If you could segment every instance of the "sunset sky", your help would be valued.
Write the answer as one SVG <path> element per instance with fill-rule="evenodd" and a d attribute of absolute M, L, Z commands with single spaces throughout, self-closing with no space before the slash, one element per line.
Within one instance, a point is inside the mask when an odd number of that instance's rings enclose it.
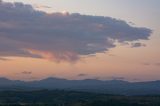
<path fill-rule="evenodd" d="M 92 78 L 105 80 L 109 79 L 113 79 L 133 81 L 137 81 L 160 80 L 160 12 L 160 0 L 4 0 L 0 1 L 0 77 L 6 77 L 11 79 L 26 80 L 35 80 L 50 77 L 54 77 L 70 79 L 88 79 Z"/>

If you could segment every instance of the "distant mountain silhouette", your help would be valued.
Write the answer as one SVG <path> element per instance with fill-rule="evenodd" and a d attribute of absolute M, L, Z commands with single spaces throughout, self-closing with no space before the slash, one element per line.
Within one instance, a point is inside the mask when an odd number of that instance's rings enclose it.
<path fill-rule="evenodd" d="M 27 90 L 44 89 L 54 90 L 55 89 L 66 90 L 85 91 L 101 93 L 113 94 L 132 95 L 155 95 L 160 94 L 160 81 L 139 82 L 129 82 L 121 80 L 107 80 L 105 81 L 93 79 L 75 80 L 69 80 L 57 78 L 53 78 L 52 77 L 37 81 L 32 81 L 28 82 L 15 80 L 10 80 L 6 78 L 0 78 L 0 90 Z"/>

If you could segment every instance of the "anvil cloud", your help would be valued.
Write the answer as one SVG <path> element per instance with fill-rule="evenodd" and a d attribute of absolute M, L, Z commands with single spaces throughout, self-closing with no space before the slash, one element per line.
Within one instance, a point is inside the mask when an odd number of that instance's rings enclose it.
<path fill-rule="evenodd" d="M 152 31 L 150 29 L 142 27 L 135 27 L 131 26 L 124 21 L 116 19 L 109 17 L 98 16 L 86 15 L 82 15 L 78 13 L 53 13 L 51 14 L 44 12 L 36 10 L 30 5 L 28 5 L 21 3 L 9 3 L 0 1 L 0 57 L 2 58 L 12 56 L 25 57 L 42 58 L 51 60 L 56 61 L 63 61 L 61 60 L 70 61 L 74 61 L 78 60 L 80 56 L 86 56 L 97 53 L 102 53 L 116 46 L 115 43 L 116 42 L 122 43 L 143 40 L 148 40 L 149 36 L 150 36 Z"/>

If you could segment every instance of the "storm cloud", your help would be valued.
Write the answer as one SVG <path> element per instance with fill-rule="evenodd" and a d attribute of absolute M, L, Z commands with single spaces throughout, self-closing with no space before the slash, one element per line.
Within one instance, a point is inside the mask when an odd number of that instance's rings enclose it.
<path fill-rule="evenodd" d="M 0 1 L 0 57 L 7 57 L 12 56 L 25 57 L 42 58 L 51 60 L 56 61 L 74 61 L 78 60 L 81 56 L 85 56 L 92 55 L 98 53 L 103 53 L 116 46 L 115 43 L 116 42 L 122 43 L 143 40 L 148 40 L 148 39 L 152 32 L 150 29 L 142 27 L 135 27 L 131 26 L 124 21 L 109 17 L 99 16 L 86 15 L 82 15 L 78 13 L 51 13 L 51 14 L 41 11 L 35 10 L 31 5 L 27 5 L 22 3 L 9 3 Z"/>

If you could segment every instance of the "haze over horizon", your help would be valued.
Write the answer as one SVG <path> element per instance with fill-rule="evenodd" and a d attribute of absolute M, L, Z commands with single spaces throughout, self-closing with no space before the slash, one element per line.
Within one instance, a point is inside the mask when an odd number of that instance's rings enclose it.
<path fill-rule="evenodd" d="M 160 13 L 159 0 L 118 0 L 72 0 L 68 1 L 62 0 L 12 0 L 2 0 L 0 3 L 0 71 L 0 77 L 5 77 L 10 79 L 27 80 L 43 79 L 49 77 L 55 77 L 69 79 L 100 79 L 104 80 L 111 79 L 115 79 L 131 81 L 141 81 L 160 80 L 160 47 L 159 49 L 160 41 Z"/>

